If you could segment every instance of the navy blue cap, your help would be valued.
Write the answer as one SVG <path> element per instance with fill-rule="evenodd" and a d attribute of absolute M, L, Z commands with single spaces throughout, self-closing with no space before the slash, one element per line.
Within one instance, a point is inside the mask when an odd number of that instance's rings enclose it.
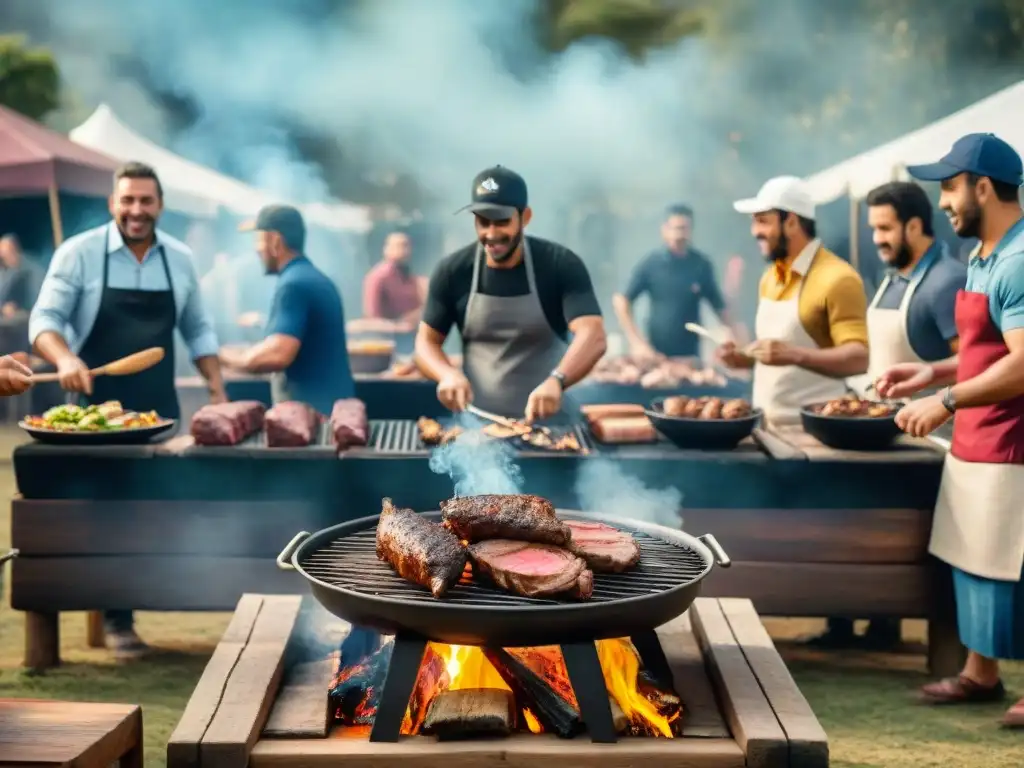
<path fill-rule="evenodd" d="M 515 212 L 524 210 L 528 205 L 528 198 L 526 182 L 520 175 L 509 169 L 499 165 L 482 171 L 474 178 L 472 188 L 472 202 L 455 213 L 468 211 L 490 220 L 504 220 L 512 218 Z"/>
<path fill-rule="evenodd" d="M 303 251 L 306 232 L 304 220 L 299 210 L 291 206 L 283 205 L 267 205 L 260 209 L 255 220 L 242 224 L 239 229 L 243 231 L 271 231 L 280 234 L 286 245 L 290 250 L 298 252 Z"/>
<path fill-rule="evenodd" d="M 989 178 L 993 180 L 1019 186 L 1024 182 L 1024 169 L 1020 155 L 1006 142 L 991 133 L 967 134 L 955 142 L 949 152 L 937 163 L 908 166 L 907 171 L 912 177 L 924 181 L 943 181 L 965 172 Z"/>

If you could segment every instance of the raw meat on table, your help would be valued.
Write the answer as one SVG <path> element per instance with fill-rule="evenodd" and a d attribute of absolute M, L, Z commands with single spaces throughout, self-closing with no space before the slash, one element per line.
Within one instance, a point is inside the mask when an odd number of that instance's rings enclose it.
<path fill-rule="evenodd" d="M 237 445 L 263 427 L 266 406 L 258 401 L 238 401 L 228 403 L 210 404 L 203 406 L 193 415 L 190 425 L 190 432 L 197 445 L 210 446 L 232 446 Z"/>
<path fill-rule="evenodd" d="M 369 424 L 365 404 L 360 400 L 355 398 L 339 399 L 334 404 L 330 417 L 330 425 L 332 438 L 339 451 L 352 447 L 366 446 L 369 438 Z"/>
<path fill-rule="evenodd" d="M 306 447 L 315 442 L 319 435 L 321 417 L 314 409 L 302 402 L 290 401 L 275 405 L 265 414 L 264 425 L 268 447 Z"/>

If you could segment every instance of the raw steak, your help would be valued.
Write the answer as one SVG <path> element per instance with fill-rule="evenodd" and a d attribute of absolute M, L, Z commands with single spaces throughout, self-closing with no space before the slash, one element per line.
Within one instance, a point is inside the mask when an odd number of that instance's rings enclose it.
<path fill-rule="evenodd" d="M 306 447 L 316 442 L 319 436 L 321 417 L 314 409 L 304 403 L 293 401 L 289 401 L 275 405 L 265 414 L 264 427 L 268 447 Z"/>
<path fill-rule="evenodd" d="M 459 581 L 465 568 L 467 555 L 459 540 L 447 529 L 422 517 L 410 509 L 396 508 L 390 499 L 385 498 L 382 503 L 382 511 L 376 531 L 376 551 L 378 558 L 389 563 L 404 579 L 429 589 L 435 598 L 439 598 Z"/>
<path fill-rule="evenodd" d="M 197 445 L 214 446 L 230 446 L 237 445 L 245 439 L 262 428 L 266 409 L 263 403 L 256 401 L 239 401 L 226 403 L 204 405 L 193 415 L 190 425 L 190 432 Z"/>
<path fill-rule="evenodd" d="M 497 538 L 545 543 L 560 546 L 568 542 L 571 534 L 569 528 L 555 517 L 554 507 L 548 500 L 532 495 L 481 495 L 455 498 L 441 503 L 443 521 L 462 539 L 471 542 Z"/>
<path fill-rule="evenodd" d="M 337 400 L 334 404 L 330 417 L 330 424 L 332 439 L 340 452 L 350 447 L 367 446 L 369 434 L 369 425 L 365 405 L 361 400 L 354 398 Z"/>
<path fill-rule="evenodd" d="M 640 548 L 638 543 L 629 532 L 622 531 L 602 523 L 582 521 L 565 521 L 572 533 L 571 540 L 567 548 L 576 555 L 582 558 L 593 571 L 619 573 L 635 566 L 640 560 Z"/>
<path fill-rule="evenodd" d="M 540 597 L 561 594 L 587 600 L 591 596 L 593 588 L 593 574 L 586 566 L 585 562 L 565 549 L 549 545 L 504 539 L 494 539 L 473 544 L 469 548 L 469 553 L 474 565 L 474 571 L 489 576 L 497 586 L 510 592 L 529 597 Z"/>

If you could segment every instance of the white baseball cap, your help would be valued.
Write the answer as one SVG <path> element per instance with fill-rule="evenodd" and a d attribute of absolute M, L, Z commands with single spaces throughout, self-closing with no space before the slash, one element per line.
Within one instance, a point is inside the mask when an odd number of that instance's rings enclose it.
<path fill-rule="evenodd" d="M 733 204 L 735 211 L 746 214 L 756 214 L 778 209 L 792 213 L 807 219 L 815 220 L 815 203 L 805 184 L 800 178 L 793 176 L 780 176 L 768 180 L 758 192 L 756 197 L 737 201 Z"/>

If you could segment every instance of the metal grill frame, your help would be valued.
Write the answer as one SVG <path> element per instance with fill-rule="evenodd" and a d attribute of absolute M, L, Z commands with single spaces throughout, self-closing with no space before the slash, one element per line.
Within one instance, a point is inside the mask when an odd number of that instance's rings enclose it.
<path fill-rule="evenodd" d="M 301 531 L 277 558 L 279 567 L 297 571 L 308 580 L 315 597 L 333 614 L 357 626 L 370 627 L 387 634 L 413 634 L 435 642 L 496 647 L 520 647 L 562 644 L 636 635 L 653 630 L 682 614 L 700 593 L 701 583 L 716 563 L 727 568 L 729 559 L 710 535 L 699 538 L 666 527 L 617 518 L 584 514 L 578 511 L 558 510 L 560 518 L 600 522 L 668 545 L 687 549 L 703 562 L 699 573 L 651 592 L 612 599 L 583 601 L 524 598 L 510 595 L 494 588 L 457 586 L 451 594 L 461 589 L 486 594 L 492 601 L 483 605 L 444 598 L 411 599 L 407 596 L 381 595 L 329 583 L 306 569 L 310 562 L 333 542 L 363 532 L 376 531 L 379 514 L 328 528 L 313 534 Z M 629 574 L 595 574 L 595 593 L 611 581 L 630 579 Z M 408 583 L 409 594 L 429 595 L 416 586 Z M 440 520 L 440 512 L 421 513 L 429 519 Z M 379 566 L 391 572 L 390 565 L 379 561 Z"/>

